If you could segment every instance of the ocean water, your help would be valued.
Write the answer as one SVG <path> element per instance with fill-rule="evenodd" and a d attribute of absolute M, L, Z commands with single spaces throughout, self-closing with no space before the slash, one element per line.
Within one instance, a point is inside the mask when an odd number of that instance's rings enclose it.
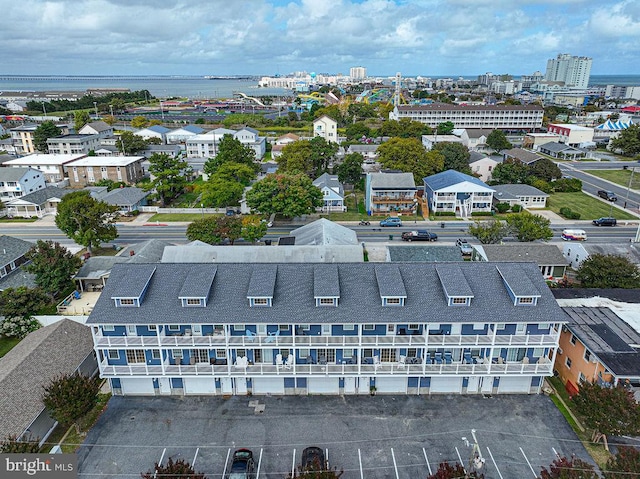
<path fill-rule="evenodd" d="M 206 79 L 202 77 L 102 77 L 96 78 L 86 77 L 55 77 L 51 76 L 35 77 L 26 76 L 22 77 L 0 76 L 0 91 L 85 91 L 91 88 L 127 88 L 133 91 L 146 89 L 153 95 L 160 98 L 174 97 L 187 97 L 193 99 L 233 98 L 235 92 L 242 92 L 249 96 L 292 96 L 292 92 L 286 89 L 274 88 L 259 88 L 255 79 Z M 640 75 L 591 75 L 590 85 L 604 86 L 610 84 L 625 86 L 640 86 Z"/>

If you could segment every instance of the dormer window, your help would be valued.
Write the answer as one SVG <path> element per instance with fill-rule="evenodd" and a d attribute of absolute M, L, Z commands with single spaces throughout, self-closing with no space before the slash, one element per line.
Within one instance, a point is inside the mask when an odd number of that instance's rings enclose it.
<path fill-rule="evenodd" d="M 251 308 L 252 307 L 270 307 L 272 304 L 272 298 L 258 297 L 256 298 L 249 298 Z"/>
<path fill-rule="evenodd" d="M 383 297 L 382 300 L 382 305 L 385 306 L 404 306 L 404 299 L 406 298 L 400 297 Z"/>
<path fill-rule="evenodd" d="M 316 298 L 316 305 L 317 307 L 322 306 L 337 306 L 338 304 L 338 298 L 336 297 L 324 297 L 322 298 Z"/>
<path fill-rule="evenodd" d="M 450 297 L 449 300 L 449 306 L 469 306 L 471 303 L 471 297 L 465 297 L 459 296 L 461 297 L 455 296 L 457 297 Z"/>
<path fill-rule="evenodd" d="M 202 307 L 206 306 L 206 302 L 205 298 L 183 298 L 181 299 L 182 303 L 182 307 Z"/>
<path fill-rule="evenodd" d="M 537 297 L 518 297 L 517 300 L 517 304 L 520 305 L 535 305 L 537 301 Z"/>
<path fill-rule="evenodd" d="M 137 306 L 137 300 L 133 298 L 118 298 L 120 299 L 116 299 L 116 307 L 133 307 Z"/>

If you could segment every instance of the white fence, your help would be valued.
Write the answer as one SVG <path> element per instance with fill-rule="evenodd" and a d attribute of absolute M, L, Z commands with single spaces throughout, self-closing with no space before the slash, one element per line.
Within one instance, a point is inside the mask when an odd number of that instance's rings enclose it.
<path fill-rule="evenodd" d="M 138 210 L 142 213 L 158 213 L 179 214 L 192 213 L 223 214 L 226 212 L 226 208 L 163 208 L 155 206 L 141 206 Z"/>

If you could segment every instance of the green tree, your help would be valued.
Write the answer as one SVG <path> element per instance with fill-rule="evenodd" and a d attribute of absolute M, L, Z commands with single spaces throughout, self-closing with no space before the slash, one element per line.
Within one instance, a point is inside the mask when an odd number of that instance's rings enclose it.
<path fill-rule="evenodd" d="M 562 177 L 562 173 L 559 167 L 553 161 L 546 158 L 542 158 L 529 166 L 529 174 L 537 178 L 550 182 L 554 180 Z"/>
<path fill-rule="evenodd" d="M 632 156 L 640 154 L 640 124 L 633 124 L 626 129 L 621 131 L 616 138 L 612 138 L 610 146 L 612 150 L 620 150 L 624 156 Z"/>
<path fill-rule="evenodd" d="M 119 151 L 124 154 L 128 155 L 132 155 L 141 151 L 147 148 L 148 142 L 141 137 L 142 136 L 137 135 L 130 131 L 122 131 L 119 136 L 118 140 L 116 144 Z"/>
<path fill-rule="evenodd" d="M 62 133 L 61 129 L 52 121 L 44 121 L 41 125 L 37 127 L 33 134 L 33 143 L 36 150 L 44 153 L 48 153 L 47 139 L 55 137 L 60 136 Z"/>
<path fill-rule="evenodd" d="M 85 110 L 77 110 L 74 115 L 74 127 L 76 132 L 77 132 L 88 123 L 91 121 L 89 113 Z"/>
<path fill-rule="evenodd" d="M 416 184 L 421 184 L 424 177 L 430 176 L 443 170 L 444 166 L 444 157 L 439 151 L 433 151 L 427 152 L 420 141 L 414 138 L 392 138 L 378 147 L 379 162 L 385 167 L 413 173 Z"/>
<path fill-rule="evenodd" d="M 238 217 L 224 216 L 220 217 L 210 216 L 192 222 L 188 227 L 186 233 L 187 238 L 191 241 L 199 240 L 206 243 L 215 245 L 227 240 L 232 244 L 239 238 L 242 237 L 242 220 Z"/>
<path fill-rule="evenodd" d="M 640 271 L 637 265 L 631 262 L 627 257 L 614 255 L 605 255 L 596 253 L 591 255 L 583 261 L 578 269 L 576 278 L 585 288 L 616 288 L 631 289 L 640 287 Z"/>
<path fill-rule="evenodd" d="M 466 174 L 471 175 L 472 173 L 469 163 L 470 153 L 467 147 L 460 143 L 454 142 L 438 142 L 433 146 L 433 150 L 440 152 L 444 158 L 444 170 L 452 169 Z"/>
<path fill-rule="evenodd" d="M 312 168 L 311 177 L 316 178 L 327 171 L 329 164 L 334 157 L 338 150 L 338 143 L 330 142 L 321 137 L 315 137 L 310 140 L 311 152 L 311 160 Z"/>
<path fill-rule="evenodd" d="M 117 218 L 117 206 L 113 206 L 101 201 L 98 201 L 91 197 L 89 191 L 81 190 L 66 194 L 58 205 L 55 221 L 56 226 L 71 239 L 85 247 L 91 252 L 94 247 L 99 247 L 101 243 L 111 241 L 118 237 L 117 229 L 114 224 Z"/>
<path fill-rule="evenodd" d="M 344 127 L 346 123 L 343 115 L 338 105 L 327 105 L 329 106 L 320 107 L 313 112 L 313 118 L 316 119 L 324 115 L 328 116 L 334 120 L 338 123 L 338 127 Z"/>
<path fill-rule="evenodd" d="M 288 144 L 283 147 L 281 155 L 276 160 L 279 166 L 279 171 L 286 173 L 302 172 L 309 176 L 313 175 L 313 170 L 312 157 L 313 153 L 311 144 L 309 140 L 300 140 Z"/>
<path fill-rule="evenodd" d="M 73 286 L 73 276 L 81 266 L 81 262 L 80 258 L 74 255 L 67 249 L 56 242 L 38 240 L 35 246 L 27 252 L 26 257 L 30 262 L 23 268 L 29 272 L 35 274 L 35 283 L 45 292 L 54 298 L 65 292 Z"/>
<path fill-rule="evenodd" d="M 223 240 L 228 240 L 232 246 L 236 240 L 242 237 L 242 219 L 237 216 L 223 216 L 217 218 L 217 226 L 221 236 Z"/>
<path fill-rule="evenodd" d="M 531 242 L 539 239 L 548 240 L 553 237 L 553 232 L 550 227 L 550 220 L 540 215 L 530 213 L 526 211 L 521 212 L 508 215 L 506 219 L 506 223 L 509 231 L 521 242 Z"/>
<path fill-rule="evenodd" d="M 62 375 L 55 377 L 44 388 L 42 400 L 52 417 L 61 424 L 68 427 L 76 423 L 76 429 L 78 429 L 77 422 L 81 417 L 91 410 L 97 400 L 97 394 L 99 390 L 101 381 L 98 375 L 92 378 L 76 373 Z"/>
<path fill-rule="evenodd" d="M 448 122 L 444 122 L 437 125 L 437 134 L 440 135 L 447 135 L 452 134 L 452 133 L 455 128 L 455 124 L 450 121 L 446 121 Z"/>
<path fill-rule="evenodd" d="M 421 136 L 425 134 L 431 134 L 432 130 L 429 126 L 417 121 L 412 120 L 409 118 L 403 118 L 398 121 L 392 120 L 385 121 L 380 127 L 378 131 L 378 136 L 383 136 L 403 138 L 415 138 L 421 140 Z"/>
<path fill-rule="evenodd" d="M 165 465 L 161 465 L 156 462 L 153 469 L 141 474 L 142 479 L 207 479 L 207 476 L 202 472 L 195 472 L 194 468 L 187 462 L 183 459 L 179 459 L 174 462 L 170 457 Z"/>
<path fill-rule="evenodd" d="M 237 181 L 218 175 L 214 175 L 206 182 L 199 187 L 202 194 L 201 199 L 202 203 L 210 207 L 219 208 L 229 206 L 238 205 L 242 197 L 244 190 L 243 185 Z"/>
<path fill-rule="evenodd" d="M 348 140 L 358 140 L 364 137 L 369 137 L 371 133 L 370 128 L 363 122 L 357 122 L 348 125 L 345 130 L 345 135 Z"/>
<path fill-rule="evenodd" d="M 565 457 L 561 457 L 554 460 L 548 469 L 543 466 L 539 479 L 598 479 L 600 478 L 599 474 L 595 471 L 593 465 L 575 457 L 569 458 Z"/>
<path fill-rule="evenodd" d="M 246 194 L 246 202 L 249 207 L 263 214 L 279 213 L 287 217 L 293 217 L 311 213 L 323 204 L 322 193 L 319 188 L 315 187 L 309 177 L 303 174 L 297 174 L 275 173 L 267 176 L 255 184 Z"/>
<path fill-rule="evenodd" d="M 131 121 L 130 125 L 134 128 L 144 128 L 148 126 L 149 125 L 149 121 L 146 117 L 142 116 L 135 116 Z"/>
<path fill-rule="evenodd" d="M 526 183 L 526 181 L 529 176 L 529 169 L 526 164 L 519 160 L 518 159 L 508 158 L 493 169 L 492 176 L 492 182 L 495 184 L 511 184 Z"/>
<path fill-rule="evenodd" d="M 4 316 L 4 320 L 0 324 L 0 334 L 9 337 L 13 337 L 22 338 L 29 333 L 38 329 L 41 325 L 32 317 L 49 302 L 49 298 L 46 293 L 39 288 L 28 288 L 24 286 L 14 288 L 8 288 L 0 292 L 0 316 Z"/>
<path fill-rule="evenodd" d="M 224 135 L 219 144 L 217 153 L 215 157 L 210 159 L 204 164 L 204 172 L 210 175 L 214 174 L 221 165 L 228 163 L 244 164 L 252 168 L 256 172 L 258 167 L 255 163 L 255 152 L 250 146 L 244 145 L 237 139 L 230 135 Z"/>
<path fill-rule="evenodd" d="M 499 220 L 492 219 L 487 221 L 475 221 L 474 224 L 469 226 L 468 230 L 469 234 L 473 236 L 479 240 L 481 244 L 495 244 L 500 243 L 507 234 L 507 228 L 504 222 Z"/>
<path fill-rule="evenodd" d="M 191 169 L 185 160 L 165 154 L 159 153 L 155 153 L 149 157 L 149 172 L 153 178 L 148 187 L 155 190 L 163 207 L 183 193 L 187 182 L 187 176 L 191 174 Z"/>
<path fill-rule="evenodd" d="M 493 150 L 497 152 L 512 148 L 512 144 L 507 140 L 505 133 L 501 130 L 494 130 L 487 136 L 486 144 Z"/>
<path fill-rule="evenodd" d="M 228 162 L 220 165 L 212 176 L 215 177 L 228 180 L 229 181 L 234 181 L 244 186 L 248 186 L 255 177 L 256 175 L 255 168 L 251 165 L 233 162 Z"/>
<path fill-rule="evenodd" d="M 585 426 L 593 430 L 592 441 L 597 442 L 602 439 L 608 451 L 607 436 L 640 435 L 640 405 L 635 400 L 633 392 L 622 387 L 602 387 L 594 383 L 586 383 L 581 385 L 578 394 L 572 398 L 577 412 L 583 417 Z"/>
<path fill-rule="evenodd" d="M 355 185 L 359 182 L 362 176 L 362 169 L 363 157 L 360 153 L 352 153 L 345 156 L 341 164 L 336 167 L 338 179 L 341 183 L 346 183 Z"/>
<path fill-rule="evenodd" d="M 251 243 L 254 243 L 265 235 L 267 231 L 267 225 L 266 221 L 263 221 L 259 216 L 255 215 L 244 215 L 242 218 L 242 230 L 241 235 L 244 240 Z"/>
<path fill-rule="evenodd" d="M 39 444 L 39 438 L 34 438 L 18 439 L 16 435 L 11 435 L 0 442 L 0 453 L 7 454 L 20 454 L 39 453 L 40 449 Z"/>
<path fill-rule="evenodd" d="M 615 455 L 611 456 L 608 461 L 604 473 L 604 479 L 618 479 L 621 477 L 625 477 L 631 479 L 640 479 L 640 450 L 634 447 L 618 445 L 617 447 L 618 451 Z"/>

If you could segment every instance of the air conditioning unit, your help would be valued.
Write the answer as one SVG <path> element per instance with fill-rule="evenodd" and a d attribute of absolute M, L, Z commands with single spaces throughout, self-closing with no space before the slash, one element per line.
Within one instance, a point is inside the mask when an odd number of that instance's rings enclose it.
<path fill-rule="evenodd" d="M 563 353 L 562 347 L 561 349 L 559 346 L 557 350 L 558 354 L 562 355 Z"/>

